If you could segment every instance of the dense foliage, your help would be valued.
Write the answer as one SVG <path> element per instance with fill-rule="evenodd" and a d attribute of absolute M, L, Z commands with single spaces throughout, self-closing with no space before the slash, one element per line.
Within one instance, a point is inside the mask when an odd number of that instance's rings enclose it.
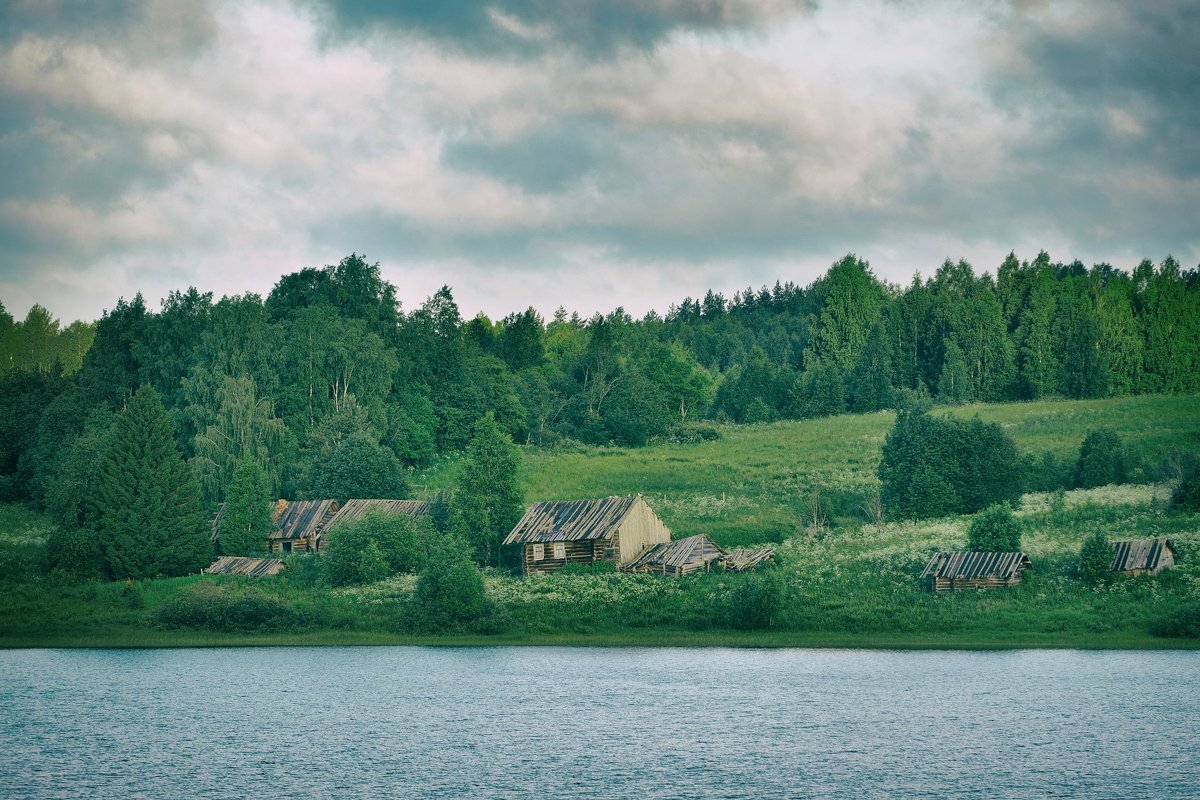
<path fill-rule="evenodd" d="M 1110 428 L 1102 428 L 1088 433 L 1081 445 L 1074 473 L 1074 485 L 1080 488 L 1092 488 L 1112 484 L 1119 484 L 1127 482 L 1128 472 L 1124 450 L 1118 434 Z"/>
<path fill-rule="evenodd" d="M 339 586 L 367 583 L 401 573 L 416 573 L 424 565 L 431 538 L 427 524 L 402 515 L 367 514 L 362 518 L 342 525 L 329 534 L 324 555 L 320 562 L 321 573 L 328 585 Z"/>
<path fill-rule="evenodd" d="M 1172 505 L 1181 510 L 1195 512 L 1200 511 L 1200 464 L 1189 470 L 1180 481 L 1172 496 Z"/>
<path fill-rule="evenodd" d="M 1114 556 L 1112 544 L 1102 530 L 1098 530 L 1087 537 L 1082 544 L 1080 554 L 1080 574 L 1086 581 L 1095 582 L 1109 575 Z"/>
<path fill-rule="evenodd" d="M 471 544 L 477 562 L 494 566 L 500 563 L 501 543 L 524 514 L 523 494 L 517 482 L 520 455 L 507 435 L 499 427 L 489 412 L 477 425 L 458 479 L 451 528 L 464 540 Z"/>
<path fill-rule="evenodd" d="M 979 513 L 971 522 L 967 529 L 968 550 L 984 552 L 1021 552 L 1021 542 L 1022 528 L 1020 523 L 1013 515 L 1010 507 L 1004 504 L 996 504 Z"/>
<path fill-rule="evenodd" d="M 265 552 L 267 536 L 274 527 L 271 506 L 272 498 L 264 475 L 258 464 L 250 459 L 245 459 L 234 471 L 221 516 L 218 547 L 222 555 L 241 556 L 252 556 Z"/>
<path fill-rule="evenodd" d="M 482 576 L 471 559 L 469 547 L 453 536 L 436 538 L 432 541 L 428 559 L 417 583 L 415 594 L 417 619 L 416 626 L 430 630 L 453 630 L 479 619 L 486 610 L 485 588 Z"/>

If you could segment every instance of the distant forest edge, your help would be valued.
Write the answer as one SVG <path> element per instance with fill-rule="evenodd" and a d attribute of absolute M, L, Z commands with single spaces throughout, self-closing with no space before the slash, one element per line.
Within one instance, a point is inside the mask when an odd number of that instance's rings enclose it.
<path fill-rule="evenodd" d="M 222 500 L 236 464 L 248 457 L 263 465 L 274 493 L 303 498 L 317 458 L 347 441 L 371 450 L 367 462 L 421 468 L 467 444 L 476 421 L 489 413 L 516 442 L 548 447 L 564 440 L 638 447 L 658 437 L 705 437 L 707 429 L 690 424 L 703 418 L 746 423 L 891 409 L 909 395 L 926 395 L 942 403 L 1200 392 L 1200 274 L 1169 257 L 1156 267 L 1148 259 L 1128 273 L 1105 264 L 1053 263 L 1045 252 L 1029 262 L 1010 254 L 994 275 L 977 275 L 967 262 L 945 262 L 932 277 L 902 286 L 883 283 L 852 253 L 807 287 L 785 282 L 724 296 L 712 291 L 636 321 L 621 309 L 585 320 L 560 308 L 547 323 L 532 307 L 495 322 L 482 315 L 465 322 L 447 286 L 408 313 L 400 309 L 396 287 L 382 279 L 379 266 L 354 253 L 335 266 L 305 269 L 282 277 L 265 299 L 250 293 L 219 299 L 193 288 L 169 294 L 155 314 L 140 296 L 118 303 L 96 323 L 75 322 L 65 329 L 39 304 L 19 323 L 0 305 L 0 499 L 65 506 L 81 495 L 115 414 L 141 384 L 154 386 L 173 418 L 180 448 L 197 471 L 209 506 Z"/>

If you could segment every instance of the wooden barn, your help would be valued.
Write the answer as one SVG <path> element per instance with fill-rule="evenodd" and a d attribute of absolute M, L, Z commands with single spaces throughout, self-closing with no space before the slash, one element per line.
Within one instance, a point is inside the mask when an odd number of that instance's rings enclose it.
<path fill-rule="evenodd" d="M 273 576 L 279 573 L 285 566 L 283 560 L 279 559 L 223 556 L 202 571 L 207 574 L 240 575 L 258 577 Z"/>
<path fill-rule="evenodd" d="M 339 509 L 339 504 L 333 500 L 312 500 L 308 501 L 287 501 L 275 519 L 276 528 L 268 537 L 270 551 L 286 553 L 299 552 L 319 552 L 322 545 L 322 536 Z"/>
<path fill-rule="evenodd" d="M 1164 569 L 1174 567 L 1178 555 L 1175 546 L 1168 538 L 1152 538 L 1113 542 L 1114 557 L 1109 570 L 1129 575 L 1155 575 Z"/>
<path fill-rule="evenodd" d="M 677 577 L 698 571 L 708 571 L 714 563 L 723 564 L 727 553 L 705 535 L 701 534 L 677 540 L 652 545 L 638 557 L 621 568 L 626 571 L 653 573 Z"/>
<path fill-rule="evenodd" d="M 507 545 L 521 545 L 523 553 L 523 571 L 528 575 L 548 573 L 568 563 L 586 564 L 603 560 L 622 566 L 638 558 L 651 546 L 670 541 L 670 531 L 639 494 L 635 496 L 613 497 L 594 499 L 543 502 L 532 505 L 503 542 Z"/>
<path fill-rule="evenodd" d="M 965 589 L 983 589 L 1013 586 L 1021 582 L 1024 570 L 1031 566 L 1027 554 L 1016 552 L 1006 552 L 942 551 L 934 554 L 921 575 L 922 579 L 931 578 L 931 589 L 938 592 Z"/>
<path fill-rule="evenodd" d="M 374 499 L 350 499 L 339 509 L 329 524 L 329 530 L 333 530 L 342 525 L 362 518 L 370 514 L 376 514 L 384 516 L 407 516 L 415 520 L 425 518 L 430 515 L 433 504 L 429 502 L 412 500 Z"/>

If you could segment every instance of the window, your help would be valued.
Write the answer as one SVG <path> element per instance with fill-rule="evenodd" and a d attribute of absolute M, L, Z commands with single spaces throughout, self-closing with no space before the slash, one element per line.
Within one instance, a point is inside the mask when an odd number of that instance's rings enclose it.
<path fill-rule="evenodd" d="M 535 544 L 532 546 L 533 552 L 533 560 L 538 561 L 544 560 L 544 544 Z"/>
<path fill-rule="evenodd" d="M 565 544 L 562 542 L 555 542 L 553 545 L 553 557 L 556 559 L 565 559 Z"/>

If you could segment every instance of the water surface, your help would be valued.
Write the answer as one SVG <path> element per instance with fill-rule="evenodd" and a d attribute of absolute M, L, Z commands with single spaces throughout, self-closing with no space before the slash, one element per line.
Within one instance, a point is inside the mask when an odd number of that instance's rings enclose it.
<path fill-rule="evenodd" d="M 569 798 L 786 797 L 1200 797 L 1200 654 L 1187 652 L 1065 651 L 943 652 L 693 649 L 491 648 L 440 649 L 384 647 L 172 650 L 0 650 L 0 796 L 12 798 L 141 797 L 565 797 Z"/>

